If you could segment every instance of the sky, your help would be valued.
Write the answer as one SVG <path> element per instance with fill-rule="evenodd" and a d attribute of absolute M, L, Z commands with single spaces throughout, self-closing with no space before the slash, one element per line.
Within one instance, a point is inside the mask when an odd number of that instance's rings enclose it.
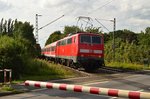
<path fill-rule="evenodd" d="M 114 31 L 113 30 L 113 19 L 116 18 L 116 30 L 128 29 L 129 30 L 136 32 L 144 31 L 146 27 L 150 27 L 150 0 L 0 0 L 0 19 L 4 18 L 6 20 L 10 18 L 15 20 L 16 18 L 17 20 L 25 22 L 25 21 L 30 22 L 35 28 L 35 16 L 36 14 L 43 15 L 38 17 L 38 24 L 39 28 L 43 26 L 64 15 L 65 16 L 44 28 L 40 30 L 39 31 L 38 36 L 39 34 L 39 44 L 43 47 L 50 34 L 54 32 L 55 31 L 59 30 L 63 32 L 64 26 L 70 26 L 75 25 L 77 24 L 77 20 L 79 16 L 90 17 L 91 19 L 89 23 L 92 23 L 94 27 L 101 27 L 100 29 L 104 32 Z M 79 27 L 80 27 L 82 23 L 85 27 L 86 26 L 85 19 L 79 22 Z M 94 19 L 98 19 L 99 23 Z"/>

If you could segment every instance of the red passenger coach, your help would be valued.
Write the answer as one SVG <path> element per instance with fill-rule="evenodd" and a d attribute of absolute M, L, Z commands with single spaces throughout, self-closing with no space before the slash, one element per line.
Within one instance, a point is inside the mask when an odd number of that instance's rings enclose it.
<path fill-rule="evenodd" d="M 43 54 L 51 59 L 55 60 L 55 62 L 63 64 L 68 66 L 77 68 L 82 67 L 87 71 L 91 71 L 99 68 L 104 65 L 104 42 L 103 35 L 96 34 L 92 33 L 77 33 L 72 35 L 71 35 L 53 43 L 46 46 L 45 47 L 43 50 L 42 54 Z"/>
<path fill-rule="evenodd" d="M 56 46 L 57 42 L 56 42 L 49 44 L 45 46 L 42 50 L 42 55 L 43 55 L 48 58 L 52 60 L 55 60 L 56 56 Z"/>

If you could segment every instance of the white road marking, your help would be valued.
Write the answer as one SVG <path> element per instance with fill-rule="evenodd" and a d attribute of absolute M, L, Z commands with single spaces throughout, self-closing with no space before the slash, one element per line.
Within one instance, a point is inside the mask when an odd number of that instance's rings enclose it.
<path fill-rule="evenodd" d="M 140 75 L 130 75 L 126 77 L 123 78 L 125 78 L 136 77 L 142 76 Z"/>
<path fill-rule="evenodd" d="M 145 90 L 143 89 L 139 90 L 137 90 L 141 92 Z"/>
<path fill-rule="evenodd" d="M 117 76 L 115 75 L 121 75 L 119 74 L 113 74 L 113 75 Z"/>
<path fill-rule="evenodd" d="M 77 77 L 73 78 L 64 79 L 54 80 L 50 80 L 54 82 L 57 81 L 64 81 L 71 80 L 75 80 L 79 79 L 90 78 L 88 77 Z"/>
<path fill-rule="evenodd" d="M 104 83 L 108 83 L 110 81 L 104 81 L 102 82 L 98 81 L 100 82 L 93 82 L 84 84 L 82 84 L 86 86 L 96 84 Z"/>
<path fill-rule="evenodd" d="M 110 97 L 112 98 L 108 98 L 111 99 L 117 99 L 119 97 Z"/>
<path fill-rule="evenodd" d="M 42 88 L 38 89 L 31 90 L 29 91 L 35 92 L 40 91 L 47 90 L 47 88 Z"/>

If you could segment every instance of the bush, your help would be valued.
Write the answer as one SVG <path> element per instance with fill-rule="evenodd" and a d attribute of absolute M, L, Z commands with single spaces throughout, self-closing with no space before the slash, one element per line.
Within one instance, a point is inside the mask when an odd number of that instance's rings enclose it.
<path fill-rule="evenodd" d="M 25 61 L 28 56 L 26 49 L 23 43 L 20 42 L 20 41 L 7 36 L 1 36 L 0 39 L 0 68 L 3 69 L 7 68 L 8 69 L 12 69 L 13 73 L 13 78 L 15 79 L 19 78 L 22 73 L 23 73 L 24 69 L 24 65 Z"/>

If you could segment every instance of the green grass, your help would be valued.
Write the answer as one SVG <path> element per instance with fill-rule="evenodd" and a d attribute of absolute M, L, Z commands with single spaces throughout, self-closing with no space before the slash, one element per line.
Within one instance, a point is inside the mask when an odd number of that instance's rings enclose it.
<path fill-rule="evenodd" d="M 3 92 L 1 93 L 5 92 L 9 92 L 13 94 L 18 94 L 24 92 L 24 91 L 14 89 L 9 85 L 3 85 L 1 86 L 0 87 L 0 92 Z"/>
<path fill-rule="evenodd" d="M 74 77 L 78 75 L 76 74 L 70 70 L 69 70 L 65 68 L 64 67 L 64 66 L 57 64 L 50 63 L 44 60 L 36 59 L 32 59 L 31 61 L 30 59 L 27 65 L 26 72 L 25 70 L 25 75 L 22 75 L 21 80 L 47 80 L 56 79 L 65 78 Z"/>
<path fill-rule="evenodd" d="M 121 69 L 130 70 L 140 70 L 145 69 L 145 66 L 143 65 L 131 63 L 124 63 L 116 62 L 112 62 L 110 63 L 106 63 L 106 66 L 117 68 Z"/>
<path fill-rule="evenodd" d="M 11 91 L 16 91 L 8 85 L 4 85 L 0 87 L 0 91 L 2 92 Z"/>

